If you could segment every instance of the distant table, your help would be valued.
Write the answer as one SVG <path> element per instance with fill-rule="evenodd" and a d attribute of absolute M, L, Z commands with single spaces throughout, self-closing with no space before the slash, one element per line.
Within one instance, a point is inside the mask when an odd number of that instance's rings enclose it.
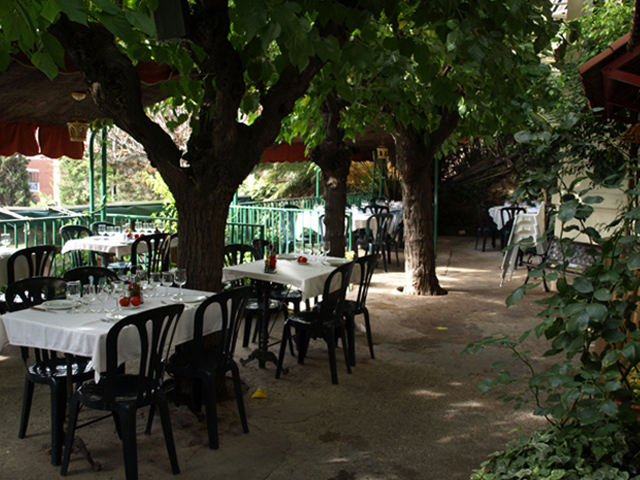
<path fill-rule="evenodd" d="M 345 263 L 349 260 L 332 257 L 327 257 L 311 255 L 304 255 L 310 260 L 306 263 L 300 263 L 296 261 L 298 254 L 278 255 L 276 273 L 264 273 L 264 261 L 257 261 L 223 268 L 222 282 L 226 282 L 246 278 L 256 280 L 263 300 L 263 305 L 268 305 L 270 288 L 272 283 L 295 286 L 302 291 L 303 298 L 307 299 L 322 295 L 326 279 L 336 267 L 338 263 Z M 268 329 L 269 317 L 269 310 L 264 308 L 258 349 L 254 351 L 244 363 L 257 358 L 259 362 L 259 367 L 264 368 L 267 360 L 276 363 L 275 355 L 268 351 L 269 337 Z M 351 278 L 359 278 L 359 273 L 354 270 Z M 336 265 L 330 265 L 329 262 L 336 263 Z"/>
<path fill-rule="evenodd" d="M 88 250 L 115 255 L 118 259 L 131 254 L 131 246 L 135 239 L 126 239 L 121 236 L 114 236 L 110 237 L 106 236 L 95 235 L 66 241 L 61 251 L 62 255 L 75 250 Z"/>
<path fill-rule="evenodd" d="M 488 213 L 493 220 L 499 230 L 501 230 L 504 226 L 501 212 L 503 208 L 512 207 L 512 205 L 502 205 L 488 208 Z M 520 213 L 533 214 L 537 214 L 539 210 L 539 205 L 532 205 L 534 206 L 527 205 L 517 206 L 526 210 Z"/>
<path fill-rule="evenodd" d="M 10 248 L 6 247 L 7 248 L 0 248 L 0 285 L 6 285 L 8 282 L 8 276 L 7 265 L 9 257 L 19 249 L 14 248 Z M 26 264 L 25 267 L 26 270 Z"/>

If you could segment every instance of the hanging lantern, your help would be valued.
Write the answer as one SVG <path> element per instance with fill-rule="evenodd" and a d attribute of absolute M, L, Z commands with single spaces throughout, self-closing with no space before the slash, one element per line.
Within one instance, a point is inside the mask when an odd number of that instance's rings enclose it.
<path fill-rule="evenodd" d="M 70 140 L 73 142 L 85 142 L 87 132 L 89 127 L 89 123 L 84 119 L 80 116 L 78 108 L 77 115 L 70 119 L 67 123 L 69 134 Z M 72 92 L 72 97 L 78 102 L 82 101 L 87 95 L 83 92 Z"/>
<path fill-rule="evenodd" d="M 388 148 L 384 146 L 378 146 L 376 150 L 377 158 L 379 159 L 388 158 Z"/>

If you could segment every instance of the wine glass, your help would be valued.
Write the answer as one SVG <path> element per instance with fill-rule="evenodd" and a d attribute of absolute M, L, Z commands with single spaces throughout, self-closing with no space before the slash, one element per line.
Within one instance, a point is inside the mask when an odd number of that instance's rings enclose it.
<path fill-rule="evenodd" d="M 92 284 L 87 284 L 82 286 L 82 301 L 86 307 L 84 311 L 88 313 L 91 312 L 95 312 L 92 307 L 97 299 L 97 291 L 96 287 Z"/>
<path fill-rule="evenodd" d="M 106 236 L 106 225 L 102 224 L 101 224 L 99 225 L 98 226 L 98 234 L 103 237 Z"/>
<path fill-rule="evenodd" d="M 179 296 L 178 294 L 179 301 L 182 301 L 182 286 L 186 284 L 187 282 L 187 274 L 186 269 L 182 268 L 180 268 L 175 270 L 174 280 L 177 285 L 178 283 L 179 289 Z"/>
<path fill-rule="evenodd" d="M 8 233 L 2 233 L 0 236 L 0 245 L 5 248 L 8 247 L 8 246 L 11 242 L 10 234 Z"/>
<path fill-rule="evenodd" d="M 111 225 L 107 225 L 106 228 L 106 235 L 110 238 L 112 238 L 114 235 L 114 229 L 115 227 Z"/>
<path fill-rule="evenodd" d="M 325 239 L 323 243 L 323 249 L 324 255 L 325 257 L 329 255 L 331 248 L 331 246 L 330 241 Z"/>
<path fill-rule="evenodd" d="M 125 296 L 125 282 L 121 281 L 113 281 L 112 286 L 111 295 L 113 299 L 115 299 L 116 307 L 112 312 L 113 318 L 122 318 L 125 316 L 120 312 L 122 312 L 122 308 L 120 303 L 120 299 Z"/>
<path fill-rule="evenodd" d="M 157 296 L 157 290 L 158 286 L 160 286 L 162 282 L 162 274 L 159 272 L 151 272 L 149 276 L 149 284 L 151 288 L 151 290 L 150 297 Z"/>
<path fill-rule="evenodd" d="M 72 302 L 72 313 L 76 313 L 76 307 L 79 302 L 81 295 L 81 285 L 80 281 L 67 281 L 67 288 L 66 295 L 68 299 Z"/>
<path fill-rule="evenodd" d="M 165 296 L 169 296 L 169 288 L 173 283 L 174 279 L 173 278 L 173 273 L 168 271 L 166 272 L 162 272 L 162 285 L 165 286 Z"/>

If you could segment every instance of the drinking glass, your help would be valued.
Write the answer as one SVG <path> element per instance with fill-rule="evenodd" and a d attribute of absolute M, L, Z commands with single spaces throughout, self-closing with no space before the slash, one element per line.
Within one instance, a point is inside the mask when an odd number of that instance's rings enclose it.
<path fill-rule="evenodd" d="M 89 312 L 95 312 L 92 307 L 97 298 L 97 294 L 95 286 L 91 284 L 87 284 L 82 286 L 82 303 L 84 303 L 86 307 L 84 311 L 88 313 Z"/>
<path fill-rule="evenodd" d="M 158 296 L 157 290 L 158 286 L 160 286 L 162 282 L 162 274 L 159 272 L 151 272 L 149 276 L 149 284 L 151 288 L 150 296 L 152 297 L 154 296 Z"/>
<path fill-rule="evenodd" d="M 107 312 L 109 311 L 107 307 L 107 303 L 111 295 L 112 290 L 111 285 L 105 278 L 101 278 L 99 282 L 97 289 L 97 299 L 101 302 L 102 306 L 102 311 Z"/>
<path fill-rule="evenodd" d="M 116 307 L 113 312 L 116 317 L 121 318 L 125 316 L 121 314 L 122 308 L 120 304 L 120 299 L 125 296 L 125 282 L 119 281 L 113 281 L 112 284 L 111 296 L 115 301 Z"/>
<path fill-rule="evenodd" d="M 114 235 L 114 226 L 110 225 L 106 226 L 106 233 L 109 238 L 113 237 Z"/>
<path fill-rule="evenodd" d="M 166 272 L 162 272 L 162 285 L 165 286 L 165 296 L 169 296 L 169 288 L 173 283 L 173 273 L 168 271 Z"/>
<path fill-rule="evenodd" d="M 81 296 L 81 285 L 80 281 L 67 281 L 67 289 L 66 294 L 67 298 L 72 302 L 72 313 L 76 313 L 76 307 L 80 300 Z"/>
<path fill-rule="evenodd" d="M 102 224 L 98 225 L 98 234 L 101 236 L 105 236 L 106 234 L 106 225 Z"/>
<path fill-rule="evenodd" d="M 331 248 L 330 241 L 328 240 L 324 240 L 323 247 L 324 256 L 328 256 L 330 252 Z"/>
<path fill-rule="evenodd" d="M 6 248 L 11 242 L 10 234 L 8 233 L 2 233 L 0 236 L 0 244 L 1 246 Z"/>
<path fill-rule="evenodd" d="M 179 296 L 178 294 L 179 301 L 182 301 L 182 286 L 186 284 L 187 282 L 187 274 L 186 269 L 180 268 L 175 270 L 174 280 L 177 285 L 178 283 L 179 289 Z"/>

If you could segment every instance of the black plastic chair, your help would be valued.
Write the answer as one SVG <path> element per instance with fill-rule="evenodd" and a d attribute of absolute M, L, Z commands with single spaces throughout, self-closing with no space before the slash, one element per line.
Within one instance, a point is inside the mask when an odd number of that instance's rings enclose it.
<path fill-rule="evenodd" d="M 87 380 L 93 376 L 92 364 L 89 358 L 73 356 L 57 356 L 56 352 L 40 349 L 33 349 L 35 361 L 30 360 L 29 348 L 21 347 L 22 358 L 25 364 L 26 370 L 22 412 L 19 433 L 19 438 L 25 438 L 30 414 L 34 388 L 34 384 L 44 384 L 50 386 L 51 396 L 51 465 L 60 465 L 64 438 L 63 431 L 67 400 L 67 389 L 70 371 L 72 382 L 79 382 Z M 41 304 L 46 300 L 61 299 L 65 298 L 66 290 L 66 281 L 53 277 L 33 277 L 15 282 L 7 286 L 5 297 L 10 312 Z M 56 315 L 50 315 L 53 322 Z"/>
<path fill-rule="evenodd" d="M 256 319 L 254 333 L 252 341 L 255 341 L 258 333 L 262 324 L 263 312 L 263 299 L 259 297 L 256 289 L 254 288 L 253 293 L 246 303 L 245 312 L 245 324 L 243 338 L 243 347 L 247 347 L 251 338 L 251 328 L 253 319 Z M 224 246 L 224 266 L 232 266 L 259 260 L 261 257 L 260 253 L 252 246 L 243 244 L 230 244 Z M 270 298 L 269 303 L 269 315 L 279 314 L 284 308 L 282 301 Z M 249 279 L 240 279 L 229 283 L 231 287 L 252 286 L 253 282 Z"/>
<path fill-rule="evenodd" d="M 217 383 L 225 378 L 225 374 L 230 371 L 232 375 L 235 395 L 243 432 L 249 432 L 242 394 L 242 385 L 238 366 L 233 357 L 238 333 L 245 306 L 252 289 L 248 287 L 242 287 L 233 289 L 211 296 L 200 305 L 194 315 L 194 332 L 193 341 L 188 349 L 183 349 L 170 356 L 165 369 L 170 376 L 194 378 L 198 380 L 204 399 L 207 423 L 209 445 L 209 449 L 218 449 L 219 445 L 217 421 L 216 395 Z M 205 350 L 203 336 L 204 320 L 205 314 L 209 308 L 219 312 L 222 323 L 220 335 L 221 341 L 219 348 Z M 197 406 L 200 407 L 200 398 L 197 398 Z"/>
<path fill-rule="evenodd" d="M 507 246 L 513 225 L 515 216 L 520 213 L 526 212 L 526 209 L 519 207 L 502 207 L 500 210 L 502 222 L 502 227 L 500 231 L 501 249 L 503 249 Z"/>
<path fill-rule="evenodd" d="M 72 269 L 66 272 L 63 276 L 65 281 L 72 281 L 76 280 L 81 282 L 82 285 L 92 284 L 97 286 L 101 278 L 105 278 L 110 282 L 119 280 L 118 274 L 112 270 L 104 267 L 94 266 L 87 266 Z"/>
<path fill-rule="evenodd" d="M 98 257 L 100 257 L 102 265 L 107 265 L 109 261 L 109 256 L 106 254 L 101 254 L 88 250 L 73 250 L 69 252 L 71 259 L 71 268 L 77 268 L 83 266 L 95 266 L 99 264 Z M 59 231 L 64 242 L 71 240 L 95 236 L 91 229 L 81 225 L 63 225 Z"/>
<path fill-rule="evenodd" d="M 131 270 L 134 274 L 137 269 L 141 268 L 147 271 L 148 273 L 168 270 L 170 259 L 171 235 L 162 233 L 160 234 L 151 234 L 141 236 L 134 241 L 131 248 Z"/>
<path fill-rule="evenodd" d="M 80 386 L 72 396 L 64 455 L 60 475 L 66 475 L 68 469 L 80 406 L 105 411 L 110 411 L 113 415 L 117 430 L 122 441 L 125 467 L 126 480 L 134 480 L 138 478 L 138 467 L 136 433 L 136 415 L 138 409 L 149 406 L 157 406 L 160 413 L 164 435 L 173 474 L 180 473 L 176 454 L 167 399 L 162 384 L 165 363 L 174 333 L 176 323 L 184 308 L 184 304 L 174 304 L 144 311 L 121 319 L 110 328 L 106 340 L 106 371 L 98 382 L 91 380 Z M 118 357 L 118 341 L 121 335 L 126 336 L 128 342 L 138 340 L 140 347 L 140 352 L 137 374 L 126 374 Z"/>
<path fill-rule="evenodd" d="M 21 249 L 13 253 L 7 260 L 7 282 L 10 284 L 21 278 L 17 278 L 16 271 L 20 271 L 20 264 L 27 267 L 27 275 L 20 277 L 27 278 L 38 276 L 48 276 L 51 272 L 53 261 L 59 249 L 56 245 L 41 245 L 39 246 L 29 247 Z"/>
<path fill-rule="evenodd" d="M 371 216 L 367 220 L 364 239 L 358 241 L 358 246 L 362 247 L 370 254 L 381 254 L 383 261 L 384 271 L 387 272 L 387 259 L 386 255 L 388 242 L 390 221 L 392 223 L 393 215 L 386 213 L 379 213 Z"/>
<path fill-rule="evenodd" d="M 369 350 L 371 359 L 375 358 L 374 353 L 369 313 L 366 304 L 367 296 L 373 273 L 377 263 L 377 255 L 369 255 L 359 258 L 354 262 L 360 266 L 360 281 L 356 300 L 346 300 L 345 304 L 344 313 L 346 321 L 346 329 L 351 365 L 356 365 L 355 350 L 355 319 L 356 315 L 364 315 L 365 327 Z"/>
<path fill-rule="evenodd" d="M 492 241 L 492 247 L 496 248 L 496 235 L 498 232 L 497 226 L 491 217 L 488 210 L 489 208 L 488 204 L 482 203 L 477 205 L 478 224 L 479 224 L 476 237 L 476 241 L 474 249 L 477 249 L 480 237 L 483 239 L 482 248 L 482 252 L 486 251 L 486 242 L 489 235 L 491 235 Z"/>
<path fill-rule="evenodd" d="M 280 378 L 287 343 L 292 336 L 291 329 L 295 329 L 298 346 L 298 363 L 302 364 L 306 355 L 310 338 L 322 337 L 327 345 L 330 365 L 332 384 L 338 384 L 335 349 L 336 334 L 341 338 L 348 373 L 351 373 L 350 361 L 346 336 L 345 322 L 343 319 L 346 291 L 350 282 L 354 262 L 350 262 L 334 269 L 325 281 L 322 299 L 312 310 L 290 315 L 285 319 L 275 378 Z"/>

